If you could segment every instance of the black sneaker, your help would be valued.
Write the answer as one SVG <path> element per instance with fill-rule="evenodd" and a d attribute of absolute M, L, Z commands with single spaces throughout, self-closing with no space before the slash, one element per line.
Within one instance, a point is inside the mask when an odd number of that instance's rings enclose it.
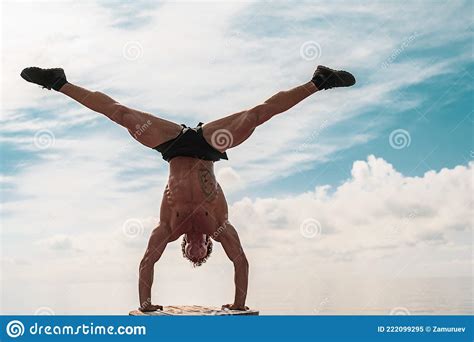
<path fill-rule="evenodd" d="M 319 65 L 314 73 L 312 80 L 311 80 L 316 86 L 320 90 L 324 90 L 337 87 L 348 87 L 354 85 L 356 81 L 353 75 L 346 71 L 334 70 L 324 66 Z"/>
<path fill-rule="evenodd" d="M 44 69 L 36 67 L 28 67 L 23 70 L 20 75 L 24 79 L 29 82 L 37 84 L 49 90 L 53 89 L 59 91 L 62 86 L 67 83 L 67 80 L 63 69 L 61 68 Z"/>

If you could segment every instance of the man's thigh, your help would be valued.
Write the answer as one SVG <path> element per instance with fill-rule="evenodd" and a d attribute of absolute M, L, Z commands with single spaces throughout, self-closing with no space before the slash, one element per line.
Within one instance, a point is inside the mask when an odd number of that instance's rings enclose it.
<path fill-rule="evenodd" d="M 150 114 L 131 109 L 131 110 L 124 115 L 123 119 L 124 125 L 128 130 L 132 137 L 144 145 L 153 148 L 161 144 L 178 136 L 181 131 L 182 127 L 175 123 L 155 116 Z"/>
<path fill-rule="evenodd" d="M 256 127 L 256 118 L 250 115 L 248 111 L 243 111 L 208 123 L 203 126 L 203 135 L 206 141 L 216 149 L 222 152 L 239 145 L 250 137 Z"/>

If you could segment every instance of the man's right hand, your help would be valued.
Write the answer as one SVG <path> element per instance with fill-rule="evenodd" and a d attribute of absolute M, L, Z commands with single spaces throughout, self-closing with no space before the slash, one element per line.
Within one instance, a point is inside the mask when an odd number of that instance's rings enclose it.
<path fill-rule="evenodd" d="M 150 312 L 159 310 L 163 310 L 163 306 L 159 305 L 148 304 L 148 305 L 139 307 L 141 308 L 138 309 L 143 312 Z"/>

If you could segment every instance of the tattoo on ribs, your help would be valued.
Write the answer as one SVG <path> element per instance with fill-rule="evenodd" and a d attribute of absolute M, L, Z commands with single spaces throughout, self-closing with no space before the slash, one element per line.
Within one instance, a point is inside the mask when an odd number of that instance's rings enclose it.
<path fill-rule="evenodd" d="M 215 180 L 213 176 L 209 170 L 205 169 L 199 169 L 198 173 L 201 189 L 206 198 L 206 201 L 211 201 L 216 197 L 217 193 L 217 189 Z"/>

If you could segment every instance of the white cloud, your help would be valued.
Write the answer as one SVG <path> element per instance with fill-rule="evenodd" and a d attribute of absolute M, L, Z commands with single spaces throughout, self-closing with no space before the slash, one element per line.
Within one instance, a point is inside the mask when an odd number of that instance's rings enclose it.
<path fill-rule="evenodd" d="M 237 229 L 251 264 L 252 275 L 249 301 L 252 306 L 259 302 L 267 306 L 277 298 L 267 298 L 261 287 L 270 284 L 285 294 L 285 287 L 318 282 L 314 275 L 324 279 L 339 276 L 391 277 L 397 279 L 407 277 L 470 276 L 472 264 L 472 180 L 473 164 L 427 173 L 422 177 L 408 177 L 401 174 L 383 159 L 369 156 L 367 160 L 354 162 L 350 178 L 338 187 L 322 186 L 306 193 L 280 198 L 243 198 L 231 204 L 229 209 L 231 221 Z M 9 244 L 4 246 L 3 282 L 7 312 L 27 312 L 46 304 L 59 313 L 90 312 L 113 313 L 125 312 L 136 305 L 135 291 L 137 266 L 146 245 L 147 237 L 158 221 L 159 190 L 166 180 L 161 180 L 135 193 L 120 193 L 120 178 L 105 171 L 95 174 L 93 178 L 77 174 L 74 180 L 64 178 L 49 161 L 15 177 L 18 199 L 6 208 L 12 214 L 3 216 L 3 236 L 9 238 Z M 155 292 L 163 303 L 205 303 L 217 305 L 228 300 L 232 289 L 232 268 L 221 248 L 216 246 L 214 255 L 202 269 L 194 272 L 180 254 L 178 241 L 170 245 L 157 267 Z M 84 299 L 84 307 L 68 300 L 66 295 L 47 292 L 52 278 L 55 285 L 72 289 L 76 298 Z M 318 220 L 322 231 L 311 238 L 302 235 L 300 225 L 307 219 Z M 188 272 L 192 272 L 193 282 L 209 284 L 199 295 L 192 291 Z M 21 305 L 14 305 L 19 283 L 29 299 Z M 277 279 L 288 278 L 290 273 L 298 279 L 296 284 L 277 283 Z M 104 295 L 112 299 L 105 308 L 95 305 Z M 99 160 L 91 160 L 90 174 L 102 168 Z M 139 223 L 138 227 L 123 228 L 128 219 Z M 73 168 L 85 160 L 68 161 L 68 168 Z M 22 264 L 7 261 L 19 257 L 20 249 Z M 291 300 L 297 303 L 304 297 L 292 295 Z M 40 298 L 33 297 L 40 288 L 43 292 Z M 235 177 L 233 170 L 227 169 L 224 173 Z M 48 267 L 48 273 L 41 271 L 44 266 Z M 35 289 L 24 284 L 34 284 Z M 122 170 L 123 164 L 115 172 Z"/>
<path fill-rule="evenodd" d="M 231 218 L 235 218 L 235 224 L 246 232 L 250 237 L 243 240 L 258 244 L 268 241 L 268 245 L 274 247 L 276 235 L 281 238 L 280 242 L 284 245 L 290 240 L 303 240 L 296 228 L 306 219 L 313 218 L 321 223 L 321 234 L 316 239 L 302 243 L 306 248 L 298 248 L 298 252 L 331 257 L 346 254 L 350 260 L 361 255 L 380 257 L 382 249 L 383 255 L 390 256 L 401 250 L 423 246 L 433 246 L 433 259 L 436 259 L 436 249 L 440 250 L 463 247 L 467 253 L 471 247 L 472 163 L 468 167 L 460 166 L 453 169 L 444 169 L 439 172 L 429 171 L 422 177 L 405 177 L 394 169 L 392 165 L 380 158 L 369 156 L 367 161 L 356 161 L 353 166 L 350 179 L 333 190 L 328 186 L 317 187 L 315 191 L 282 199 L 244 199 L 233 204 L 231 208 Z"/>
<path fill-rule="evenodd" d="M 243 186 L 243 182 L 239 174 L 231 167 L 223 167 L 218 169 L 218 171 L 216 175 L 216 178 L 219 183 L 224 189 L 232 191 L 240 188 Z"/>
<path fill-rule="evenodd" d="M 65 235 L 54 235 L 54 236 L 38 241 L 38 244 L 54 251 L 69 251 L 74 249 L 73 239 L 69 236 Z"/>

